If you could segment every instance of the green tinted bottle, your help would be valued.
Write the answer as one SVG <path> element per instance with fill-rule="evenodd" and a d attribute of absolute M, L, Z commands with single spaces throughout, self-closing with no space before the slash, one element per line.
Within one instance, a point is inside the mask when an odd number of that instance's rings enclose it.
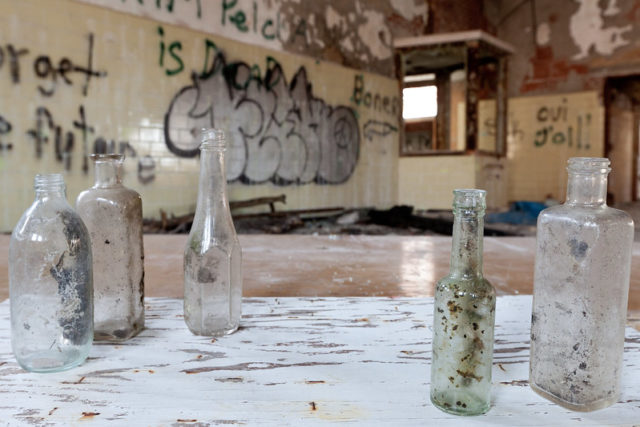
<path fill-rule="evenodd" d="M 485 190 L 455 190 L 453 207 L 454 217 L 450 273 L 436 284 L 433 326 L 433 346 L 431 372 L 431 400 L 434 405 L 445 412 L 460 415 L 476 415 L 484 413 L 490 408 L 490 398 L 495 312 L 495 292 L 492 286 L 482 275 L 482 265 L 483 219 L 485 207 Z"/>

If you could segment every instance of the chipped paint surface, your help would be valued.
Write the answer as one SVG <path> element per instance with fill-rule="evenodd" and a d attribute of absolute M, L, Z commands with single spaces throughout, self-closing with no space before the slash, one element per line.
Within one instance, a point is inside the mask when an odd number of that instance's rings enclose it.
<path fill-rule="evenodd" d="M 544 23 L 539 24 L 536 32 L 536 41 L 538 45 L 545 45 L 549 44 L 551 37 L 551 26 L 546 22 L 542 22 Z"/>
<path fill-rule="evenodd" d="M 3 386 L 0 392 L 0 417 L 5 425 L 74 425 L 77 420 L 91 420 L 100 425 L 180 425 L 188 423 L 203 426 L 222 424 L 258 425 L 324 425 L 328 422 L 350 422 L 357 425 L 423 425 L 430 420 L 436 425 L 468 425 L 469 419 L 444 414 L 429 403 L 429 395 L 433 299 L 401 298 L 253 298 L 244 300 L 242 328 L 232 336 L 215 339 L 192 336 L 186 328 L 182 316 L 182 301 L 175 299 L 147 299 L 147 329 L 127 343 L 94 345 L 87 363 L 70 371 L 44 375 L 26 373 L 17 366 L 10 350 L 8 300 L 0 305 L 0 376 Z M 540 425 L 579 425 L 586 419 L 544 400 L 527 387 L 531 296 L 498 297 L 493 374 L 492 409 L 477 420 L 487 424 L 514 425 L 533 422 Z M 623 391 L 619 404 L 587 415 L 592 425 L 616 423 L 631 424 L 640 419 L 640 389 L 636 386 L 640 375 L 640 333 L 628 327 L 625 348 Z"/>
<path fill-rule="evenodd" d="M 574 0 L 568 1 L 546 0 L 535 0 L 535 15 L 529 2 L 523 3 L 508 15 L 490 11 L 487 19 L 495 26 L 499 37 L 512 43 L 517 53 L 509 59 L 509 96 L 517 96 L 525 94 L 547 94 L 593 90 L 601 91 L 607 75 L 640 74 L 640 44 L 634 42 L 640 38 L 640 2 L 633 0 Z"/>
<path fill-rule="evenodd" d="M 605 26 L 603 9 L 599 5 L 598 0 L 575 0 L 580 6 L 576 13 L 571 16 L 569 24 L 570 35 L 580 51 L 572 57 L 575 60 L 583 59 L 589 56 L 590 49 L 594 49 L 595 52 L 603 55 L 611 55 L 617 48 L 629 44 L 630 40 L 625 40 L 624 35 L 632 29 L 632 24 L 621 26 Z M 615 4 L 615 0 L 610 0 L 606 12 L 608 16 L 613 16 L 620 12 Z"/>
<path fill-rule="evenodd" d="M 428 3 L 426 2 L 411 0 L 390 0 L 390 3 L 397 13 L 399 13 L 404 19 L 411 20 L 418 16 L 422 18 L 424 22 L 428 22 Z"/>
<path fill-rule="evenodd" d="M 366 19 L 365 23 L 361 24 L 358 29 L 358 34 L 361 39 L 369 49 L 371 54 L 378 59 L 385 59 L 391 57 L 392 53 L 391 38 L 391 34 L 385 23 L 385 18 L 383 14 L 370 10 L 366 10 L 361 13 Z"/>

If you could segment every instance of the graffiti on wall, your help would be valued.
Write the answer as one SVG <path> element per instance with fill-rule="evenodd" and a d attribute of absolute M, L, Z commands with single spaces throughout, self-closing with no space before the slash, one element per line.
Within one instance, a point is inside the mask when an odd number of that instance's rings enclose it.
<path fill-rule="evenodd" d="M 324 100 L 315 96 L 304 67 L 300 67 L 289 83 L 281 66 L 275 59 L 268 56 L 264 74 L 256 64 L 252 66 L 242 61 L 228 62 L 225 54 L 212 41 L 206 39 L 205 69 L 200 73 L 192 73 L 192 83 L 178 91 L 173 98 L 166 113 L 164 131 L 166 144 L 169 150 L 180 157 L 195 157 L 198 153 L 197 131 L 204 127 L 221 127 L 227 129 L 227 179 L 250 184 L 269 182 L 279 185 L 315 183 L 326 184 L 344 183 L 352 174 L 358 161 L 360 146 L 359 124 L 354 110 L 350 107 L 328 105 Z"/>
<path fill-rule="evenodd" d="M 567 98 L 563 98 L 560 104 L 543 105 L 538 108 L 535 117 L 536 129 L 533 143 L 535 147 L 542 147 L 546 145 L 565 145 L 570 148 L 589 150 L 591 147 L 590 137 L 591 119 L 591 113 L 577 114 L 571 121 L 568 115 L 569 109 Z"/>
<path fill-rule="evenodd" d="M 62 121 L 48 108 L 43 104 L 36 106 L 33 112 L 31 127 L 25 131 L 28 141 L 32 143 L 33 152 L 36 158 L 41 159 L 46 149 L 53 150 L 55 160 L 64 165 L 65 170 L 71 171 L 74 148 L 80 144 L 81 150 L 80 167 L 84 173 L 89 173 L 88 156 L 92 153 L 118 152 L 129 157 L 137 157 L 136 150 L 126 141 L 118 141 L 96 134 L 95 127 L 91 125 L 84 103 L 79 102 L 76 117 L 69 121 Z M 36 89 L 38 94 L 45 99 L 53 98 L 59 93 L 79 88 L 82 98 L 87 99 L 93 79 L 106 79 L 108 71 L 94 67 L 94 36 L 91 32 L 87 37 L 86 61 L 82 62 L 74 61 L 68 57 L 54 58 L 46 54 L 33 52 L 25 47 L 17 47 L 11 43 L 0 47 L 0 77 L 6 68 L 5 77 L 14 85 L 20 85 L 25 73 L 31 72 L 38 83 Z M 14 135 L 12 123 L 9 118 L 0 115 L 0 152 L 13 149 L 14 145 L 10 140 Z M 141 182 L 150 182 L 153 178 L 149 164 L 149 159 L 140 160 L 138 177 Z"/>
<path fill-rule="evenodd" d="M 541 101 L 526 103 L 527 99 L 534 98 L 517 98 L 509 103 L 507 138 L 510 144 L 530 144 L 536 148 L 555 146 L 565 146 L 570 149 L 578 151 L 590 150 L 592 146 L 593 119 L 595 112 L 588 106 L 569 99 L 572 95 L 544 97 Z M 481 137 L 493 139 L 496 134 L 495 111 L 495 104 L 490 104 L 488 108 L 482 110 L 482 117 L 479 130 Z"/>

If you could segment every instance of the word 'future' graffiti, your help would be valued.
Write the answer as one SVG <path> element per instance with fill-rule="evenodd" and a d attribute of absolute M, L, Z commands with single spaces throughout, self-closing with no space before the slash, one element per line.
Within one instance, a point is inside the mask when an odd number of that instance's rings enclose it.
<path fill-rule="evenodd" d="M 314 97 L 311 85 L 308 81 L 305 68 L 301 66 L 288 84 L 280 64 L 272 58 L 268 58 L 265 74 L 261 76 L 257 66 L 251 67 L 243 62 L 227 63 L 224 54 L 215 47 L 215 55 L 210 67 L 200 74 L 192 73 L 192 85 L 182 88 L 174 97 L 165 116 L 165 140 L 169 150 L 181 157 L 194 157 L 199 153 L 196 135 L 198 130 L 204 127 L 219 127 L 227 130 L 227 178 L 250 184 L 270 182 L 280 185 L 311 183 L 334 184 L 345 182 L 353 173 L 359 156 L 360 140 L 358 121 L 353 109 L 343 106 L 329 106 L 321 99 Z M 207 40 L 207 47 L 216 46 Z"/>
<path fill-rule="evenodd" d="M 540 126 L 535 133 L 534 142 L 534 146 L 541 147 L 549 143 L 553 145 L 562 145 L 567 144 L 568 147 L 587 150 L 590 149 L 590 138 L 591 114 L 577 115 L 575 123 L 571 123 L 568 119 L 568 110 L 567 99 L 563 98 L 561 104 L 557 106 L 543 106 L 538 109 L 536 115 L 537 124 Z"/>

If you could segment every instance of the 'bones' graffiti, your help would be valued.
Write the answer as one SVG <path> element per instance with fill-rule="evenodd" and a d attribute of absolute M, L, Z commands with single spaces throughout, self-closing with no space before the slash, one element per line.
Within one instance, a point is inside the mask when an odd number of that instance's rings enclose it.
<path fill-rule="evenodd" d="M 192 73 L 193 84 L 183 88 L 175 95 L 165 116 L 165 141 L 170 151 L 181 157 L 193 157 L 198 155 L 197 131 L 204 127 L 219 127 L 227 134 L 227 180 L 255 184 L 271 181 L 278 185 L 303 184 L 313 182 L 324 184 L 337 184 L 345 182 L 352 174 L 358 161 L 360 141 L 359 126 L 354 110 L 345 106 L 329 106 L 321 99 L 314 97 L 304 66 L 300 68 L 288 85 L 282 69 L 275 60 L 268 61 L 268 68 L 263 78 L 244 62 L 227 63 L 223 54 L 218 52 L 209 71 L 200 75 Z"/>

